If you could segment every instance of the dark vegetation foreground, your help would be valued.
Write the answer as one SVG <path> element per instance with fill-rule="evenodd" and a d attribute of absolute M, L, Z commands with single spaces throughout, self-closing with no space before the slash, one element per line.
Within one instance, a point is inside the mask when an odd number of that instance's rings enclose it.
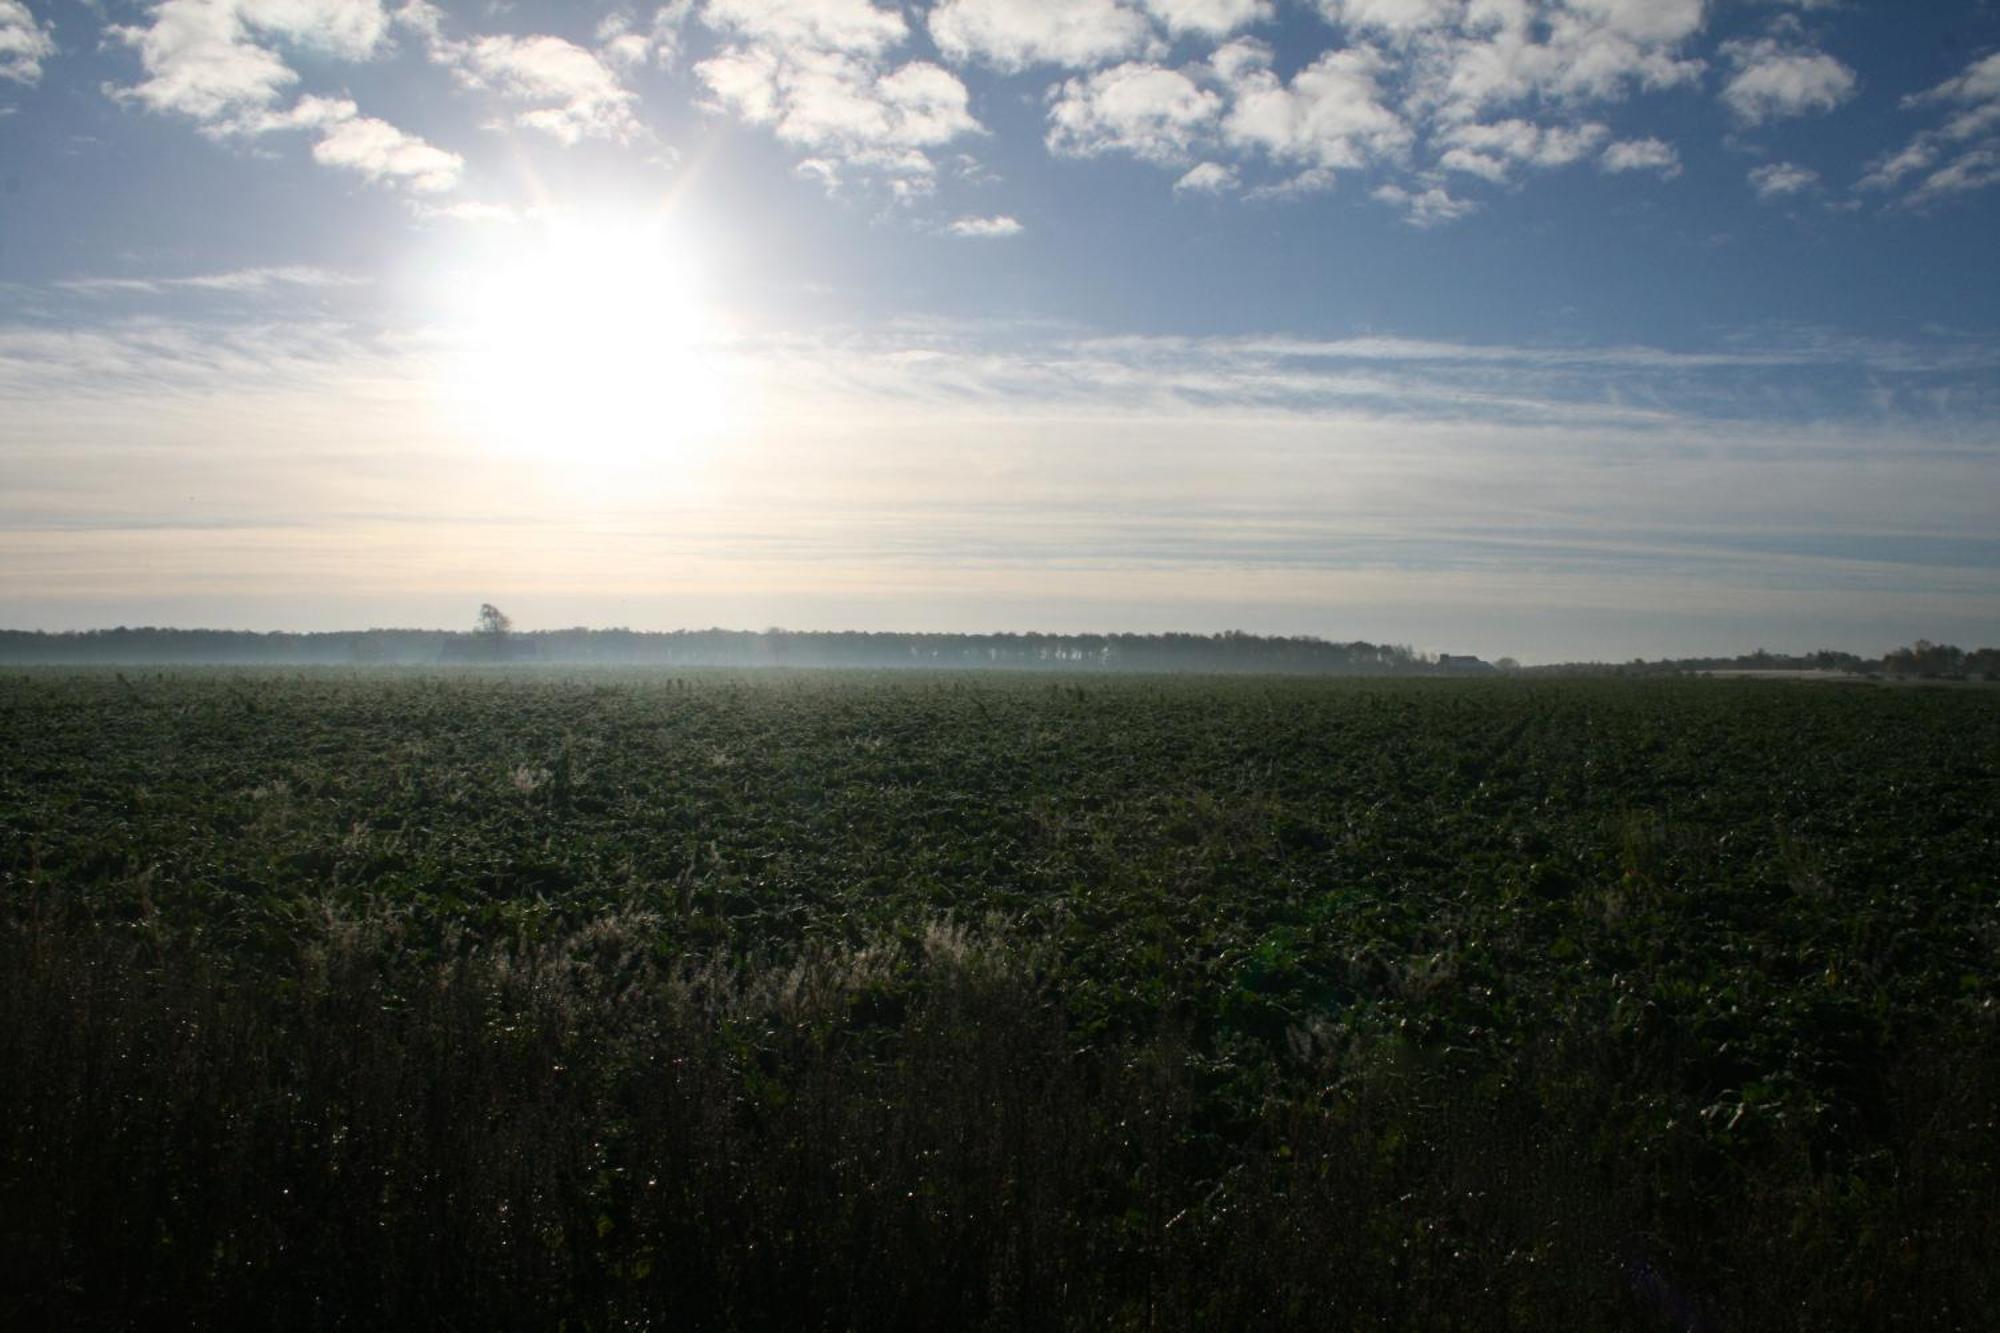
<path fill-rule="evenodd" d="M 1747 1329 L 1992 1329 L 2000 1299 L 2000 693 L 1701 682 L 1374 682 L 876 675 L 314 675 L 98 673 L 0 676 L 0 1327 Z"/>

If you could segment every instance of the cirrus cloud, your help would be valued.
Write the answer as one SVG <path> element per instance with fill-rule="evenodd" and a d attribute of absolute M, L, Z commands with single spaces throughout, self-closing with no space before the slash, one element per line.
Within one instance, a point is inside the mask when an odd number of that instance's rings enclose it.
<path fill-rule="evenodd" d="M 1938 126 L 1920 132 L 1901 149 L 1875 160 L 1860 183 L 1862 189 L 1886 191 L 1906 188 L 1904 202 L 1918 207 L 2000 184 L 2000 52 L 1972 61 L 1958 76 L 1903 100 L 1905 110 L 1943 107 L 1947 118 Z"/>

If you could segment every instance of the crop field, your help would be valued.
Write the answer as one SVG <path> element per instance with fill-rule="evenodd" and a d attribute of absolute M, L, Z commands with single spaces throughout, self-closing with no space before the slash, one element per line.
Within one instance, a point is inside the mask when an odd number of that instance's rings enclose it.
<path fill-rule="evenodd" d="M 7 1327 L 1178 1328 L 1981 1329 L 2000 1303 L 2000 692 L 1713 680 L 1337 680 L 947 673 L 612 673 L 23 671 L 0 675 L 0 1323 Z"/>

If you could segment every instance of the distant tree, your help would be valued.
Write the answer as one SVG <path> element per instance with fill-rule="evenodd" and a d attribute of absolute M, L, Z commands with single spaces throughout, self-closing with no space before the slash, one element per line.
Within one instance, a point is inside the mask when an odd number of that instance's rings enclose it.
<path fill-rule="evenodd" d="M 1521 665 L 1518 660 L 1510 656 L 1503 656 L 1496 661 L 1495 665 L 1499 670 L 1507 672 L 1519 671 Z"/>
<path fill-rule="evenodd" d="M 512 630 L 512 619 L 491 603 L 483 603 L 480 608 L 475 632 L 496 640 L 503 640 Z"/>
<path fill-rule="evenodd" d="M 1965 655 L 1957 646 L 1946 644 L 1937 644 L 1925 639 L 1920 639 L 1912 645 L 1891 652 L 1884 657 L 1884 667 L 1890 674 L 1928 676 L 1951 674 L 1959 671 Z"/>

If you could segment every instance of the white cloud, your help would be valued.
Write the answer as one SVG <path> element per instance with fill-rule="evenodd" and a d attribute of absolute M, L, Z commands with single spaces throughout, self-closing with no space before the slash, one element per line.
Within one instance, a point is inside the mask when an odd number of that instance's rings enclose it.
<path fill-rule="evenodd" d="M 936 168 L 928 151 L 982 129 L 970 112 L 968 91 L 956 76 L 932 62 L 917 60 L 893 66 L 886 56 L 908 37 L 907 25 L 899 12 L 859 0 L 708 0 L 701 12 L 704 23 L 734 39 L 693 68 L 709 95 L 708 108 L 769 129 L 782 141 L 807 153 L 794 170 L 835 193 L 852 170 L 886 181 L 890 194 L 905 200 L 932 192 Z"/>
<path fill-rule="evenodd" d="M 1920 205 L 2000 184 L 2000 52 L 1972 62 L 1961 74 L 1926 91 L 1903 99 L 1905 110 L 1942 106 L 1948 115 L 1940 126 L 1920 132 L 1903 148 L 1876 161 L 1860 183 L 1863 189 L 1890 190 L 1911 183 L 1905 201 Z"/>
<path fill-rule="evenodd" d="M 1785 623 L 1806 644 L 1823 636 L 1781 619 L 1809 599 L 1853 616 L 1933 616 L 1945 596 L 1959 625 L 1990 625 L 1997 578 L 1976 556 L 1992 525 L 1991 461 L 1966 444 L 1990 438 L 1992 349 L 1948 380 L 1970 403 L 1941 431 L 1934 413 L 1843 413 L 1851 385 L 1889 381 L 1915 398 L 1937 381 L 1864 354 L 1774 364 L 1770 348 L 1696 356 L 1654 349 L 1470 346 L 1366 338 L 1312 346 L 1275 338 L 1024 337 L 1015 329 L 843 329 L 736 341 L 716 373 L 773 402 L 769 424 L 732 430 L 720 440 L 718 484 L 691 501 L 654 487 L 551 493 L 545 460 L 507 460 L 441 421 L 429 368 L 450 343 L 323 322 L 144 319 L 0 326 L 0 431 L 11 467 L 0 596 L 18 608 L 87 600 L 115 565 L 122 596 L 168 600 L 221 588 L 294 608 L 301 585 L 372 617 L 416 583 L 451 588 L 530 565 L 557 602 L 602 595 L 607 568 L 641 571 L 613 592 L 629 600 L 662 564 L 724 571 L 714 616 L 748 620 L 772 583 L 823 601 L 822 577 L 878 595 L 873 612 L 820 611 L 850 621 L 921 596 L 942 615 L 991 616 L 994 589 L 1018 597 L 1017 624 L 1064 615 L 1085 626 L 1138 604 L 1164 624 L 1229 623 L 1280 598 L 1301 630 L 1340 616 L 1370 626 L 1395 607 L 1453 597 L 1437 628 L 1394 637 L 1446 643 L 1477 613 L 1499 634 L 1540 607 L 1637 607 L 1740 604 L 1743 636 Z M 1969 550 L 1940 569 L 1875 563 L 1866 540 L 1917 533 Z M 1228 494 L 1230 522 L 1190 525 L 1186 515 Z M 1779 397 L 1814 417 L 1813 431 L 1765 415 Z M 710 621 L 678 607 L 657 613 L 664 624 Z M 1828 555 L 1828 533 L 1865 539 Z M 617 607 L 576 615 L 613 622 Z"/>
<path fill-rule="evenodd" d="M 1488 124 L 1469 124 L 1450 127 L 1439 140 L 1449 146 L 1440 159 L 1441 168 L 1479 176 L 1495 183 L 1506 181 L 1514 165 L 1551 169 L 1570 165 L 1595 152 L 1610 134 L 1607 127 L 1599 123 L 1544 127 L 1519 118 Z"/>
<path fill-rule="evenodd" d="M 694 70 L 713 96 L 715 106 L 753 124 L 766 125 L 774 123 L 779 116 L 781 93 L 779 83 L 780 57 L 773 49 L 761 47 L 730 48 L 697 65 Z"/>
<path fill-rule="evenodd" d="M 1698 80 L 1706 65 L 1688 49 L 1707 21 L 1708 0 L 1317 0 L 1322 15 L 1346 34 L 1349 51 L 1369 51 L 1378 63 L 1372 73 L 1384 115 L 1381 158 L 1405 158 L 1421 142 L 1435 155 L 1434 168 L 1504 184 L 1521 168 L 1557 168 L 1598 155 L 1610 133 L 1586 108 L 1622 102 L 1635 94 L 1687 86 Z M 1451 220 L 1470 207 L 1430 181 L 1416 186 L 1398 183 L 1396 199 L 1425 224 Z M 1634 157 L 1636 148 L 1613 152 L 1608 170 L 1629 170 L 1643 166 L 1674 175 L 1678 160 L 1665 144 Z"/>
<path fill-rule="evenodd" d="M 679 55 L 682 31 L 694 8 L 693 0 L 673 0 L 656 8 L 650 21 L 642 28 L 627 15 L 614 12 L 600 23 L 596 35 L 600 53 L 608 63 L 626 70 L 646 65 L 672 66 Z"/>
<path fill-rule="evenodd" d="M 1011 73 L 1039 63 L 1083 69 L 1110 60 L 1151 53 L 1159 43 L 1147 16 L 1114 0 L 942 0 L 930 13 L 927 25 L 941 53 L 955 63 L 980 62 Z M 1213 9 L 1214 5 L 1188 4 L 1173 7 L 1190 11 Z"/>
<path fill-rule="evenodd" d="M 959 217 L 950 224 L 948 230 L 955 236 L 974 239 L 1002 239 L 1020 234 L 1024 229 L 1020 222 L 1009 215 Z"/>
<path fill-rule="evenodd" d="M 464 47 L 458 75 L 469 86 L 488 89 L 527 108 L 516 115 L 516 123 L 548 134 L 569 145 L 591 136 L 626 143 L 647 133 L 636 116 L 637 96 L 623 86 L 614 70 L 590 51 L 550 34 L 521 37 L 498 35 L 481 38 Z"/>
<path fill-rule="evenodd" d="M 307 95 L 286 112 L 264 114 L 241 121 L 234 127 L 247 134 L 306 129 L 319 134 L 311 155 L 320 164 L 360 173 L 371 181 L 398 184 L 421 193 L 435 193 L 456 187 L 465 166 L 460 155 L 443 150 L 382 120 L 362 115 L 353 100 Z"/>
<path fill-rule="evenodd" d="M 56 287 L 83 295 L 134 294 L 156 295 L 175 290 L 232 293 L 255 293 L 282 287 L 330 288 L 366 285 L 366 279 L 311 266 L 271 266 L 250 268 L 219 273 L 160 278 L 83 278 L 57 282 Z"/>
<path fill-rule="evenodd" d="M 1145 7 L 1174 35 L 1193 34 L 1214 38 L 1224 37 L 1254 24 L 1269 21 L 1275 13 L 1271 0 L 1144 0 Z"/>
<path fill-rule="evenodd" d="M 1442 26 L 1463 12 L 1463 0 L 1319 0 L 1319 7 L 1328 20 L 1354 29 L 1401 37 Z"/>
<path fill-rule="evenodd" d="M 110 34 L 136 48 L 148 77 L 127 92 L 150 109 L 211 121 L 239 109 L 267 106 L 298 77 L 269 43 L 288 44 L 350 60 L 364 60 L 376 52 L 387 33 L 388 17 L 378 0 L 166 0 L 151 11 L 149 25 L 111 27 Z"/>
<path fill-rule="evenodd" d="M 1416 227 L 1425 229 L 1458 220 L 1477 210 L 1477 204 L 1453 196 L 1441 186 L 1428 186 L 1412 190 L 1394 183 L 1385 183 L 1370 193 L 1372 198 L 1403 210 L 1407 222 Z"/>
<path fill-rule="evenodd" d="M 1818 172 L 1800 165 L 1787 162 L 1762 165 L 1751 170 L 1748 178 L 1759 199 L 1767 202 L 1800 193 L 1815 187 L 1821 179 Z"/>
<path fill-rule="evenodd" d="M 1059 155 L 1086 156 L 1118 150 L 1152 162 L 1170 164 L 1186 160 L 1194 143 L 1215 124 L 1223 105 L 1222 98 L 1182 72 L 1153 65 L 1128 63 L 1065 82 L 1056 94 L 1049 115 L 1048 148 Z"/>
<path fill-rule="evenodd" d="M 1413 137 L 1408 125 L 1385 104 L 1379 79 L 1387 63 L 1372 46 L 1354 46 L 1326 52 L 1286 83 L 1269 67 L 1269 50 L 1258 43 L 1238 40 L 1218 52 L 1213 64 L 1235 97 L 1222 125 L 1223 139 L 1239 148 L 1264 152 L 1275 160 L 1327 171 L 1358 167 L 1404 154 Z"/>
<path fill-rule="evenodd" d="M 875 56 L 901 45 L 907 36 L 907 23 L 896 9 L 879 7 L 868 0 L 706 0 L 700 13 L 704 24 L 746 42 L 772 46 Z"/>
<path fill-rule="evenodd" d="M 1549 98 L 1573 103 L 1620 101 L 1636 90 L 1656 91 L 1691 83 L 1703 73 L 1703 62 L 1680 54 L 1706 21 L 1703 0 L 1475 0 L 1447 13 L 1412 5 L 1356 5 L 1374 28 L 1405 19 L 1409 26 L 1392 30 L 1412 45 L 1412 103 L 1448 123 L 1476 118 L 1490 108 Z"/>
<path fill-rule="evenodd" d="M 1923 171 L 1935 164 L 1940 153 L 1936 136 L 1926 134 L 1920 136 L 1902 149 L 1878 159 L 1860 183 L 1863 188 L 1886 189 L 1894 187 L 1910 174 Z"/>
<path fill-rule="evenodd" d="M 346 60 L 366 60 L 383 50 L 390 20 L 379 0 L 164 0 L 151 11 L 150 25 L 112 27 L 111 35 L 136 49 L 148 78 L 114 94 L 159 112 L 179 114 L 204 122 L 204 132 L 221 137 L 304 129 L 319 133 L 311 155 L 318 162 L 426 193 L 455 187 L 463 168 L 462 159 L 382 120 L 361 115 L 353 100 L 308 95 L 283 112 L 270 107 L 299 76 L 270 44 L 279 43 Z M 408 21 L 419 27 L 434 19 L 435 11 L 419 0 Z"/>
<path fill-rule="evenodd" d="M 1942 196 L 1984 189 L 2000 183 L 2000 143 L 1990 142 L 1961 153 L 1953 161 L 1925 178 L 1911 197 L 1918 202 L 1927 202 Z"/>
<path fill-rule="evenodd" d="M 1772 37 L 1724 43 L 1720 51 L 1735 69 L 1720 93 L 1723 101 L 1740 121 L 1753 126 L 1773 120 L 1831 111 L 1853 95 L 1859 83 L 1854 71 L 1831 55 Z"/>
<path fill-rule="evenodd" d="M 1663 139 L 1647 138 L 1614 142 L 1606 147 L 1600 159 L 1600 167 L 1607 172 L 1656 171 L 1664 177 L 1678 176 L 1682 169 L 1677 150 Z"/>
<path fill-rule="evenodd" d="M 0 78 L 31 85 L 38 81 L 42 72 L 42 62 L 55 54 L 56 48 L 47 26 L 37 22 L 22 0 L 0 0 Z"/>
<path fill-rule="evenodd" d="M 924 150 L 979 131 L 965 87 L 953 74 L 929 62 L 912 61 L 886 73 L 871 61 L 835 51 L 781 51 L 768 46 L 731 47 L 694 68 L 710 91 L 714 106 L 753 124 L 770 126 L 781 140 L 825 158 L 901 177 L 929 176 L 934 168 Z"/>
<path fill-rule="evenodd" d="M 2000 51 L 1974 62 L 1959 75 L 1926 92 L 1906 99 L 1909 106 L 1941 102 L 1975 106 L 2000 100 Z"/>
<path fill-rule="evenodd" d="M 1110 65 L 1069 78 L 1051 96 L 1050 150 L 1072 156 L 1118 150 L 1167 167 L 1209 157 L 1233 186 L 1262 158 L 1276 179 L 1244 180 L 1246 199 L 1288 197 L 1332 188 L 1336 173 L 1365 170 L 1388 175 L 1398 203 L 1427 225 L 1461 216 L 1473 206 L 1441 185 L 1440 171 L 1506 184 L 1523 169 L 1552 169 L 1594 159 L 1606 171 L 1653 170 L 1668 178 L 1681 172 L 1674 146 L 1650 137 L 1611 144 L 1611 130 L 1591 108 L 1695 83 L 1707 66 L 1689 49 L 1706 24 L 1710 0 L 1314 0 L 1342 40 L 1288 75 L 1267 43 L 1246 36 L 1226 40 L 1201 63 L 1169 69 L 1157 57 L 1127 59 L 1135 47 L 1163 48 L 1131 21 L 1142 2 L 1171 33 L 1200 30 L 1218 38 L 1276 14 L 1246 0 L 1100 0 L 1068 7 L 1025 0 L 942 0 L 931 23 L 946 54 L 1016 69 L 1036 61 Z M 1092 15 L 1103 40 L 1059 51 L 1048 34 L 1058 20 L 1080 26 Z M 1205 171 L 1176 181 L 1178 191 L 1218 187 L 1222 178 Z"/>
<path fill-rule="evenodd" d="M 1200 163 L 1190 169 L 1177 180 L 1173 188 L 1177 192 L 1221 194 L 1237 188 L 1239 175 L 1234 167 L 1212 161 Z"/>

